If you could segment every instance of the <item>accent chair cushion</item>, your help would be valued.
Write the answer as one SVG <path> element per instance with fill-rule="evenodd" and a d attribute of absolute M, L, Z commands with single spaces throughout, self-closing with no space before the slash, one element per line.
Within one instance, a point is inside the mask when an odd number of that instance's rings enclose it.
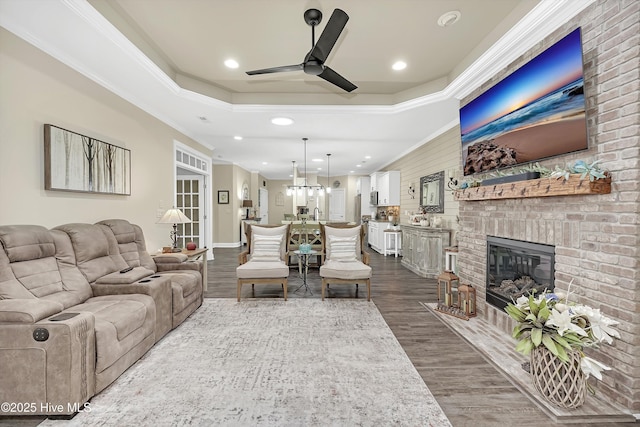
<path fill-rule="evenodd" d="M 289 268 L 283 261 L 271 262 L 260 262 L 250 261 L 241 265 L 236 268 L 236 274 L 238 279 L 284 278 L 289 276 Z"/>
<path fill-rule="evenodd" d="M 252 256 L 255 251 L 255 242 L 257 237 L 259 240 L 259 236 L 283 236 L 280 245 L 280 259 L 283 260 L 285 259 L 287 246 L 286 244 L 286 240 L 284 237 L 288 229 L 288 225 L 284 225 L 277 227 L 262 227 L 258 225 L 251 225 L 251 248 Z"/>
<path fill-rule="evenodd" d="M 328 239 L 329 240 L 328 244 L 330 256 L 330 260 L 344 262 L 357 261 L 357 250 L 356 252 L 357 235 L 347 237 L 329 236 Z"/>
<path fill-rule="evenodd" d="M 281 260 L 280 250 L 282 241 L 284 237 L 283 235 L 276 236 L 256 235 L 253 241 L 252 255 L 251 260 L 261 262 L 277 262 Z"/>
<path fill-rule="evenodd" d="M 366 279 L 371 278 L 372 272 L 371 267 L 359 261 L 347 262 L 328 260 L 320 268 L 320 276 L 324 278 L 334 278 L 347 280 Z"/>
<path fill-rule="evenodd" d="M 329 243 L 332 237 L 337 237 L 342 238 L 351 237 L 355 236 L 356 258 L 358 261 L 362 261 L 360 235 L 361 231 L 361 227 L 359 224 L 358 226 L 345 228 L 336 228 L 328 226 L 324 226 L 325 234 L 325 238 L 328 240 L 325 244 L 326 255 L 326 259 L 332 259 L 332 255 L 331 246 L 327 243 Z"/>

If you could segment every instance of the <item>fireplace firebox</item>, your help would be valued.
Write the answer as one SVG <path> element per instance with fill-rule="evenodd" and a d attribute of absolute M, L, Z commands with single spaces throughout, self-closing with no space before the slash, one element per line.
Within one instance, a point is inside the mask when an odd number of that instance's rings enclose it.
<path fill-rule="evenodd" d="M 491 236 L 487 236 L 486 302 L 502 310 L 509 303 L 521 296 L 533 293 L 539 293 L 545 290 L 554 291 L 555 246 Z"/>

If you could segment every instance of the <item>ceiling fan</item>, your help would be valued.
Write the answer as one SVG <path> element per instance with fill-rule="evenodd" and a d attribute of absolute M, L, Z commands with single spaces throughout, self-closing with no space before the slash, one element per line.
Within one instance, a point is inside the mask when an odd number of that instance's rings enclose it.
<path fill-rule="evenodd" d="M 312 48 L 306 55 L 303 62 L 300 64 L 291 65 L 255 70 L 245 72 L 249 75 L 253 75 L 303 70 L 306 74 L 315 75 L 339 87 L 348 92 L 354 91 L 357 87 L 332 69 L 324 65 L 324 63 L 331 51 L 344 28 L 349 18 L 347 14 L 341 9 L 335 9 L 332 14 L 324 30 L 318 39 L 317 44 L 315 41 L 315 26 L 321 22 L 322 18 L 322 12 L 316 9 L 307 9 L 304 14 L 304 19 L 306 23 L 312 27 Z"/>

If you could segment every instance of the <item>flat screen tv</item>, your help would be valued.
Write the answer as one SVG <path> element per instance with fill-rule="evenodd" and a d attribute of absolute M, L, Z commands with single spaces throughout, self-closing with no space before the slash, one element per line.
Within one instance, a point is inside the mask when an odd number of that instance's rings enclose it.
<path fill-rule="evenodd" d="M 460 122 L 464 176 L 516 165 L 581 150 L 588 148 L 585 108 L 581 30 L 578 28 L 460 109 Z"/>

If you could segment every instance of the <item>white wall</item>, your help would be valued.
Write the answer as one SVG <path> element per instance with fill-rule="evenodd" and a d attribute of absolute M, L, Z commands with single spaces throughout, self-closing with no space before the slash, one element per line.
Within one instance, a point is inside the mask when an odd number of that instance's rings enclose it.
<path fill-rule="evenodd" d="M 174 187 L 173 141 L 177 140 L 207 154 L 209 150 L 47 55 L 5 30 L 0 28 L 0 181 L 0 224 L 38 224 L 49 228 L 58 225 L 73 222 L 93 223 L 102 219 L 123 218 L 140 225 L 144 230 L 149 251 L 153 251 L 169 243 L 169 226 L 157 223 L 156 210 L 172 207 Z M 44 190 L 44 160 L 43 125 L 49 123 L 131 150 L 131 196 L 117 196 Z"/>

